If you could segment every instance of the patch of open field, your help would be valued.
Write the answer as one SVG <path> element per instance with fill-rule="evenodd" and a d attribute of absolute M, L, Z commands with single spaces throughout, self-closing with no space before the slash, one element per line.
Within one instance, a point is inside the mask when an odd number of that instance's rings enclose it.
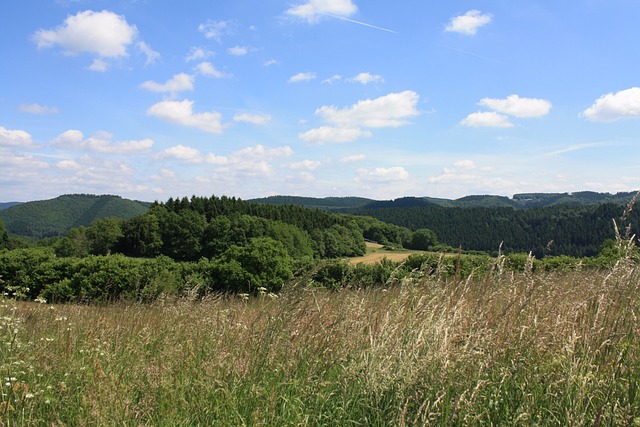
<path fill-rule="evenodd" d="M 391 261 L 397 262 L 402 261 L 412 254 L 417 253 L 424 253 L 420 251 L 410 250 L 390 250 L 384 249 L 384 246 L 380 244 L 370 242 L 366 242 L 367 252 L 364 256 L 350 258 L 349 262 L 354 265 L 359 263 L 374 264 L 385 258 Z"/>

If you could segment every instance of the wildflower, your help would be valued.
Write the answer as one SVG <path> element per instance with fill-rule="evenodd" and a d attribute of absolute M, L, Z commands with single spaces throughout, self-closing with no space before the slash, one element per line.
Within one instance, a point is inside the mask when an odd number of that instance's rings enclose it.
<path fill-rule="evenodd" d="M 34 301 L 41 304 L 46 304 L 47 302 L 45 298 L 41 296 L 38 296 Z"/>
<path fill-rule="evenodd" d="M 32 399 L 34 396 L 35 395 L 31 393 L 27 393 L 25 396 L 25 399 Z"/>

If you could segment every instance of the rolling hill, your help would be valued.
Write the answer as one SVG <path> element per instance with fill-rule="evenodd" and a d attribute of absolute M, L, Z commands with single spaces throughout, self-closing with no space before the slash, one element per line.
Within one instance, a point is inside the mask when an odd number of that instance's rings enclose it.
<path fill-rule="evenodd" d="M 511 198 L 493 195 L 473 195 L 455 199 L 450 199 L 426 197 L 403 197 L 393 200 L 379 200 L 357 197 L 330 197 L 322 198 L 287 196 L 273 196 L 248 200 L 252 202 L 278 205 L 289 204 L 340 212 L 356 209 L 403 208 L 403 207 L 430 206 L 472 208 L 478 207 L 491 208 L 498 208 L 507 207 L 517 209 L 525 209 L 542 207 L 572 205 L 597 205 L 605 203 L 622 204 L 628 204 L 637 193 L 633 192 L 623 192 L 614 194 L 583 191 L 571 193 L 528 193 L 516 194 Z"/>
<path fill-rule="evenodd" d="M 63 195 L 53 199 L 16 204 L 0 211 L 0 220 L 4 222 L 9 233 L 36 239 L 64 235 L 71 228 L 90 225 L 94 220 L 107 217 L 128 218 L 142 214 L 148 210 L 150 203 L 130 200 L 111 195 L 99 195 L 75 194 L 73 195 Z"/>

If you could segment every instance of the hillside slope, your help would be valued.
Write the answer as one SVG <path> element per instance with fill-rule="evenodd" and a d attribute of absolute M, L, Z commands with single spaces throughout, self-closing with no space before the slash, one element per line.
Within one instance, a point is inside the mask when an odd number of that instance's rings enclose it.
<path fill-rule="evenodd" d="M 0 220 L 4 222 L 8 231 L 13 234 L 27 237 L 40 238 L 64 235 L 71 228 L 90 225 L 94 220 L 107 217 L 128 218 L 145 213 L 149 207 L 149 203 L 124 199 L 118 196 L 108 195 L 96 195 L 76 194 L 74 195 L 63 195 L 53 199 L 23 203 L 9 207 L 0 211 Z"/>

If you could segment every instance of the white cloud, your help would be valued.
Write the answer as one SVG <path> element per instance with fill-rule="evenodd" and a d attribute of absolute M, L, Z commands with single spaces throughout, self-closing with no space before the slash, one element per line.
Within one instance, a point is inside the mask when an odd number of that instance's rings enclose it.
<path fill-rule="evenodd" d="M 339 162 L 345 163 L 349 163 L 361 161 L 367 158 L 364 154 L 355 154 L 357 155 L 353 155 L 342 157 Z"/>
<path fill-rule="evenodd" d="M 187 99 L 182 101 L 163 101 L 155 104 L 147 110 L 147 115 L 153 116 L 168 122 L 190 127 L 194 127 L 204 131 L 218 134 L 222 133 L 221 115 L 217 112 L 193 113 L 193 101 Z"/>
<path fill-rule="evenodd" d="M 43 106 L 38 104 L 21 104 L 19 107 L 19 111 L 34 114 L 55 114 L 59 112 L 58 108 L 52 107 Z"/>
<path fill-rule="evenodd" d="M 95 58 L 92 62 L 87 68 L 91 71 L 100 72 L 104 72 L 108 71 L 109 67 L 109 64 L 104 60 L 100 58 Z"/>
<path fill-rule="evenodd" d="M 152 139 L 131 140 L 112 142 L 112 135 L 106 132 L 99 132 L 94 136 L 84 139 L 84 135 L 79 130 L 69 130 L 64 132 L 52 141 L 51 145 L 91 151 L 106 154 L 130 154 L 143 153 L 151 150 L 154 143 Z"/>
<path fill-rule="evenodd" d="M 204 48 L 196 47 L 192 47 L 189 53 L 186 58 L 186 61 L 189 62 L 204 59 L 206 59 L 215 55 L 216 54 L 212 51 L 208 50 Z"/>
<path fill-rule="evenodd" d="M 303 160 L 303 161 L 292 163 L 290 166 L 291 169 L 298 170 L 314 170 L 321 166 L 321 162 L 319 161 L 307 160 Z"/>
<path fill-rule="evenodd" d="M 231 27 L 231 21 L 218 21 L 208 20 L 207 22 L 199 25 L 198 30 L 203 33 L 206 38 L 213 39 L 220 43 L 222 42 L 222 36 L 228 34 L 232 32 Z"/>
<path fill-rule="evenodd" d="M 342 75 L 338 74 L 336 74 L 331 77 L 322 81 L 321 83 L 326 84 L 333 84 L 333 83 L 341 80 L 342 79 Z"/>
<path fill-rule="evenodd" d="M 476 163 L 472 160 L 467 160 L 469 159 L 465 160 L 461 160 L 454 162 L 454 168 L 457 170 L 466 170 L 475 169 L 476 167 Z"/>
<path fill-rule="evenodd" d="M 489 14 L 483 14 L 478 10 L 471 10 L 462 15 L 453 17 L 445 29 L 448 32 L 455 32 L 467 35 L 475 35 L 480 27 L 489 24 L 492 20 L 492 16 Z"/>
<path fill-rule="evenodd" d="M 34 145 L 32 141 L 32 137 L 29 133 L 22 130 L 11 130 L 0 126 L 0 146 L 4 146 L 26 148 L 32 148 Z"/>
<path fill-rule="evenodd" d="M 263 64 L 263 66 L 268 67 L 273 65 L 277 65 L 279 63 L 278 61 L 274 59 L 272 59 L 265 61 Z"/>
<path fill-rule="evenodd" d="M 177 159 L 192 163 L 199 163 L 203 161 L 204 157 L 200 152 L 200 151 L 192 147 L 185 146 L 180 144 L 166 149 L 162 151 L 159 155 L 160 158 L 168 158 L 168 157 Z"/>
<path fill-rule="evenodd" d="M 82 167 L 79 163 L 74 160 L 63 160 L 56 163 L 56 167 L 59 169 L 66 170 L 78 170 L 82 168 Z"/>
<path fill-rule="evenodd" d="M 331 125 L 318 127 L 299 134 L 299 138 L 303 141 L 310 144 L 320 144 L 328 142 L 350 142 L 362 137 L 371 137 L 371 131 L 361 129 L 363 128 L 399 127 L 409 123 L 406 119 L 420 114 L 415 107 L 419 99 L 419 95 L 411 90 L 398 93 L 392 93 L 372 100 L 368 99 L 358 102 L 352 106 L 340 109 L 333 106 L 324 106 L 317 109 L 315 114 Z"/>
<path fill-rule="evenodd" d="M 362 72 L 352 78 L 348 79 L 349 82 L 353 82 L 360 83 L 364 85 L 371 83 L 380 83 L 384 82 L 384 79 L 379 75 L 373 75 L 367 72 Z"/>
<path fill-rule="evenodd" d="M 153 64 L 161 57 L 160 53 L 152 49 L 148 44 L 143 41 L 139 41 L 137 44 L 138 49 L 146 56 L 146 65 Z"/>
<path fill-rule="evenodd" d="M 322 127 L 312 129 L 303 133 L 299 134 L 300 139 L 307 144 L 321 144 L 329 142 L 342 143 L 351 142 L 362 137 L 369 137 L 372 135 L 370 131 L 363 130 L 357 127 L 353 128 L 326 126 L 320 126 Z"/>
<path fill-rule="evenodd" d="M 249 48 L 244 46 L 235 46 L 227 49 L 228 53 L 234 56 L 243 56 L 247 54 L 249 50 Z"/>
<path fill-rule="evenodd" d="M 287 14 L 307 21 L 308 22 L 314 22 L 324 15 L 334 15 L 340 17 L 347 17 L 352 15 L 358 11 L 357 6 L 350 0 L 310 0 L 305 3 L 292 7 L 286 11 Z"/>
<path fill-rule="evenodd" d="M 79 143 L 85 138 L 82 132 L 78 130 L 67 130 L 61 134 L 52 141 L 52 145 L 70 146 L 74 146 Z"/>
<path fill-rule="evenodd" d="M 267 114 L 254 114 L 245 113 L 239 114 L 234 115 L 233 120 L 237 122 L 244 122 L 253 124 L 258 125 L 263 125 L 267 123 L 271 120 L 271 116 Z"/>
<path fill-rule="evenodd" d="M 190 91 L 194 89 L 194 77 L 185 73 L 180 73 L 175 75 L 169 80 L 163 84 L 152 81 L 143 82 L 140 87 L 153 92 L 168 93 L 174 95 L 183 91 Z"/>
<path fill-rule="evenodd" d="M 460 123 L 461 125 L 472 127 L 495 127 L 502 128 L 511 127 L 514 125 L 509 122 L 509 118 L 507 116 L 494 112 L 478 112 L 470 114 L 465 118 Z"/>
<path fill-rule="evenodd" d="M 288 82 L 293 83 L 312 80 L 316 78 L 316 73 L 310 72 L 306 72 L 302 73 L 299 73 L 294 75 L 289 78 Z"/>
<path fill-rule="evenodd" d="M 521 98 L 517 95 L 513 94 L 504 99 L 488 98 L 482 98 L 479 104 L 500 113 L 508 114 L 520 118 L 524 118 L 539 117 L 547 115 L 552 108 L 552 104 L 548 100 L 532 98 Z"/>
<path fill-rule="evenodd" d="M 316 114 L 323 118 L 325 121 L 341 127 L 352 128 L 361 126 L 370 128 L 391 127 L 398 127 L 408 124 L 407 119 L 420 114 L 415 107 L 419 99 L 419 95 L 412 91 L 403 91 L 405 92 L 393 93 L 371 100 L 371 99 L 360 101 L 350 107 L 341 109 L 331 106 L 323 106 L 316 110 Z"/>
<path fill-rule="evenodd" d="M 198 64 L 195 68 L 197 72 L 203 75 L 212 77 L 217 78 L 224 78 L 231 77 L 231 75 L 223 72 L 217 69 L 209 62 L 204 61 Z"/>
<path fill-rule="evenodd" d="M 374 170 L 370 171 L 366 169 L 358 169 L 358 179 L 360 182 L 371 183 L 388 183 L 408 180 L 410 176 L 404 167 L 396 166 L 397 167 L 383 168 L 375 168 Z"/>
<path fill-rule="evenodd" d="M 609 93 L 602 96 L 589 108 L 582 112 L 581 116 L 593 122 L 611 122 L 626 118 L 636 118 L 640 117 L 640 87 L 634 87 L 614 93 Z"/>
<path fill-rule="evenodd" d="M 273 174 L 273 168 L 268 161 L 291 156 L 293 152 L 289 146 L 273 148 L 268 148 L 262 145 L 258 145 L 244 148 L 233 153 L 229 156 L 219 156 L 212 153 L 203 154 L 195 148 L 182 145 L 178 145 L 162 151 L 156 157 L 162 159 L 174 159 L 188 163 L 193 164 L 211 165 L 216 167 L 214 170 L 218 179 L 228 181 L 239 175 L 244 176 L 267 176 Z"/>
<path fill-rule="evenodd" d="M 90 53 L 98 56 L 88 69 L 95 71 L 104 71 L 108 68 L 104 58 L 128 57 L 128 47 L 133 43 L 138 33 L 136 27 L 128 24 L 125 17 L 106 10 L 99 12 L 88 10 L 66 18 L 63 24 L 52 30 L 42 29 L 36 31 L 33 38 L 39 48 L 46 48 L 59 45 L 67 55 L 77 55 L 83 53 Z"/>

